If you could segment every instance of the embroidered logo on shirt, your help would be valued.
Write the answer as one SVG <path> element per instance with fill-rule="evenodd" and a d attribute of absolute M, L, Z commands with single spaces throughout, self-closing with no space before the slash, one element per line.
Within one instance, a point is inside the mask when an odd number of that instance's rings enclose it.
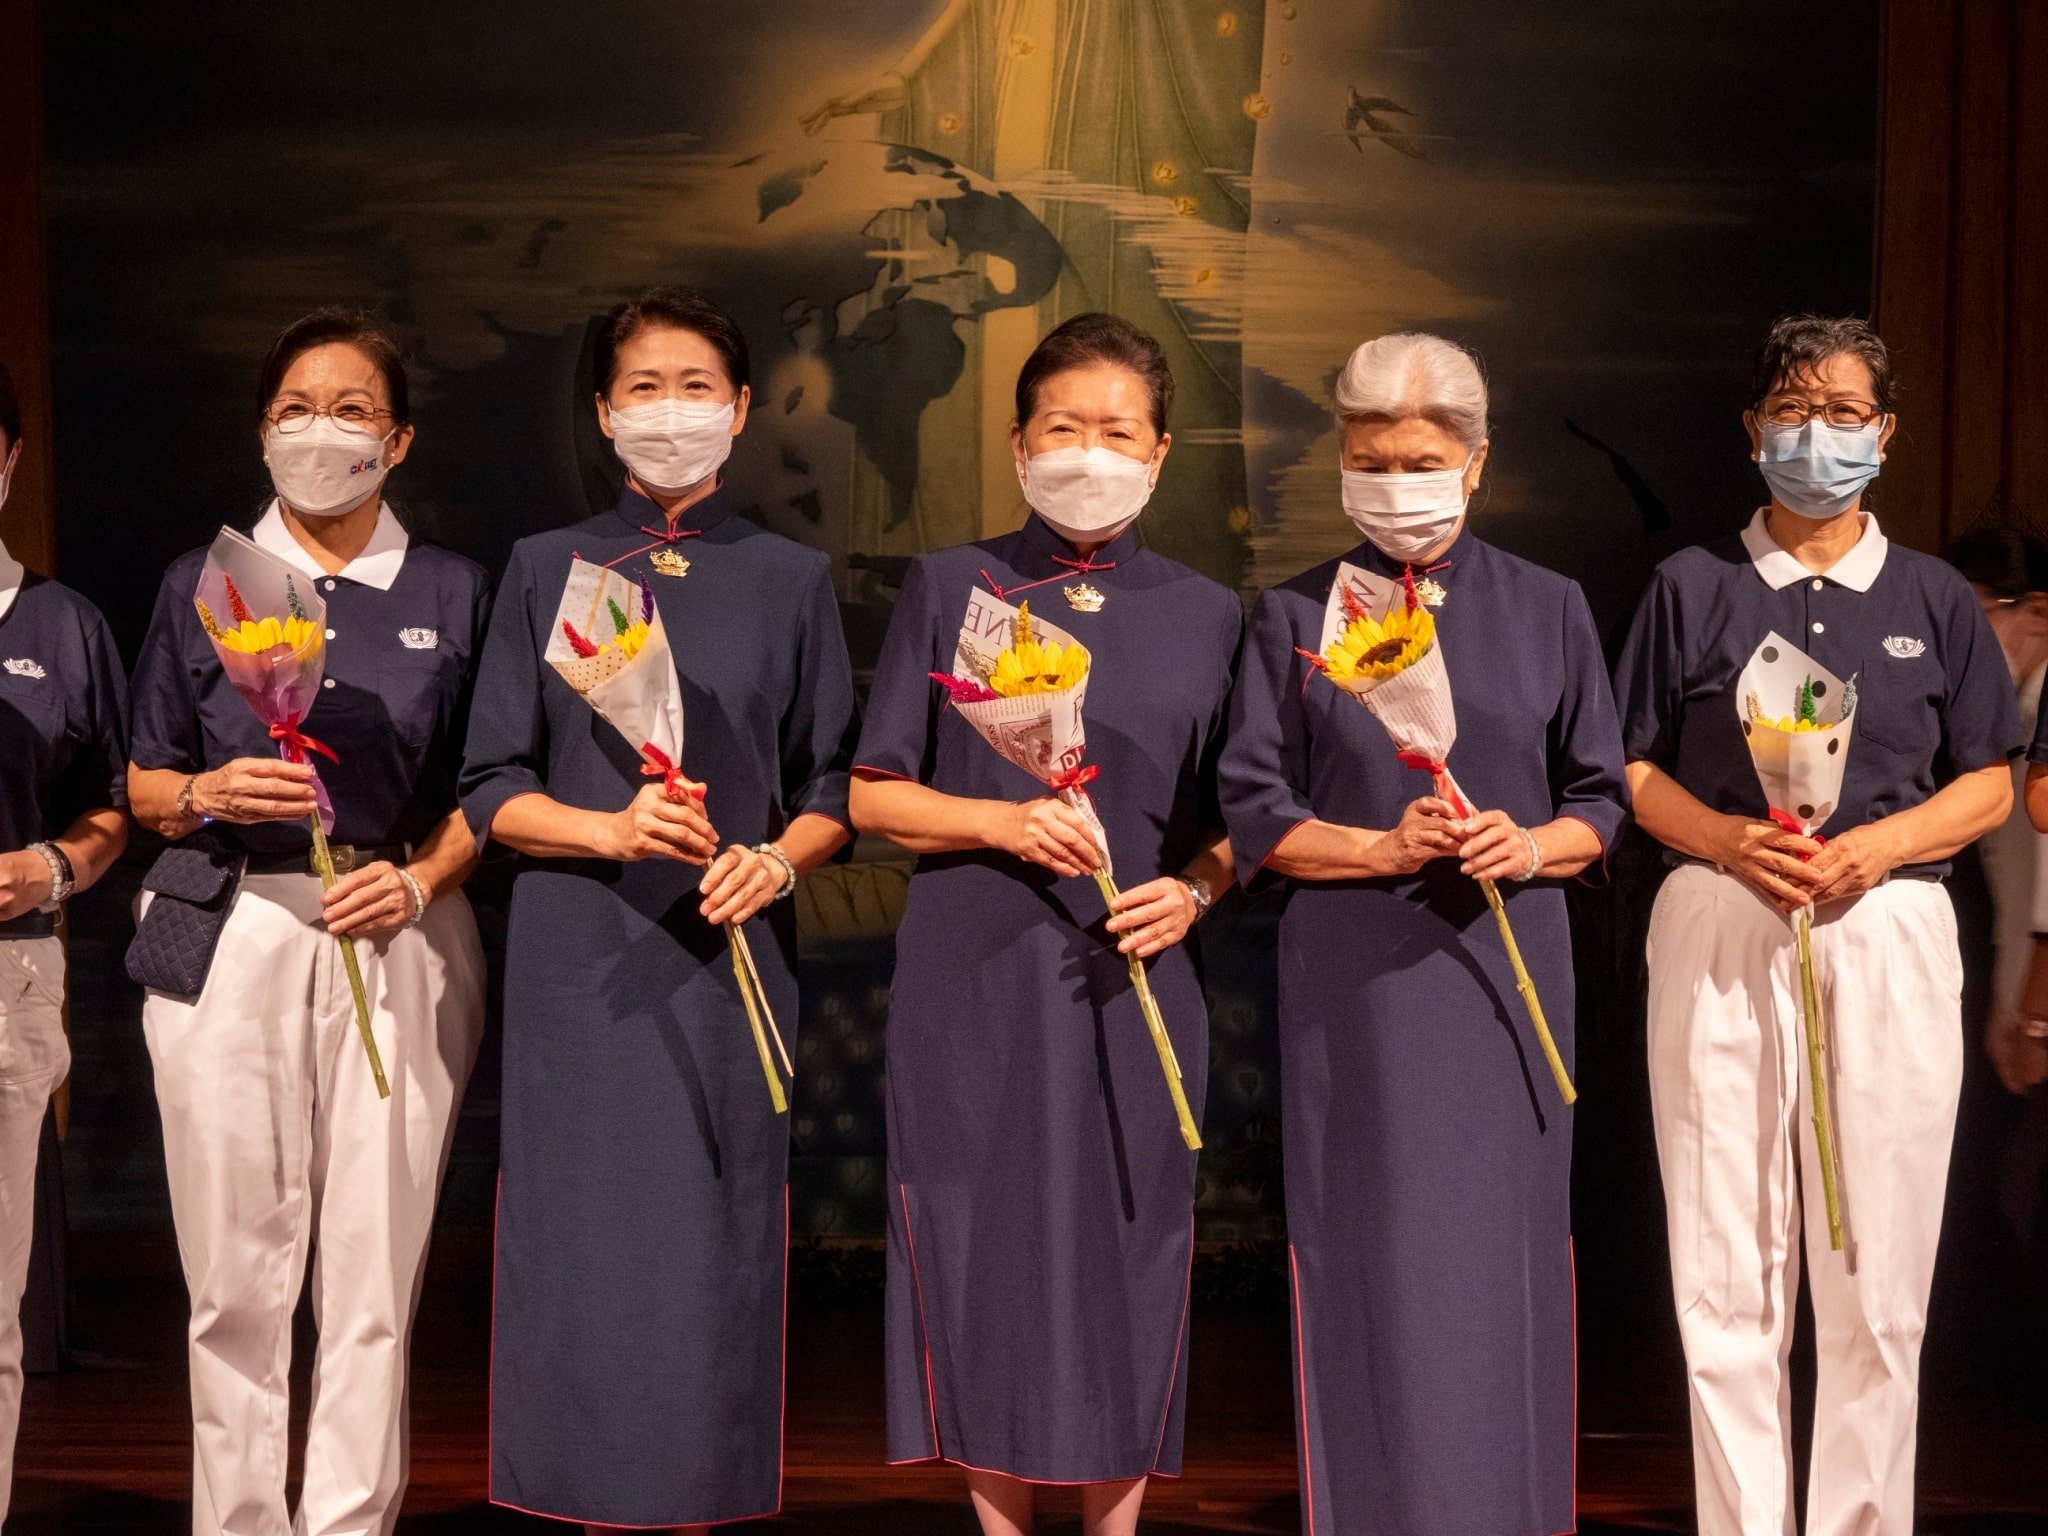
<path fill-rule="evenodd" d="M 1925 655 L 1926 647 L 1925 641 L 1915 638 L 1893 635 L 1885 638 L 1882 643 L 1884 650 L 1891 656 L 1898 659 L 1912 659 Z"/>
<path fill-rule="evenodd" d="M 45 679 L 47 675 L 45 669 L 35 660 L 23 658 L 7 658 L 3 663 L 5 671 L 11 675 L 39 680 Z"/>
<path fill-rule="evenodd" d="M 438 646 L 439 637 L 437 629 L 421 627 L 402 628 L 397 635 L 401 643 L 406 648 L 418 650 L 432 649 Z"/>

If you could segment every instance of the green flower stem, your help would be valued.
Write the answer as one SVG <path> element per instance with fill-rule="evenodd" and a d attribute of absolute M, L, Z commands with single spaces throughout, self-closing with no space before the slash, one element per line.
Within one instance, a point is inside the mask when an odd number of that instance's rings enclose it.
<path fill-rule="evenodd" d="M 1148 1029 L 1158 1054 L 1175 1108 L 1182 1138 L 1189 1150 L 1200 1150 L 1202 1142 L 1184 1091 L 1180 1067 L 1142 960 L 1134 953 L 1127 956 L 1129 970 Z M 1112 913 L 1120 894 L 1111 877 L 1098 869 L 1094 877 Z"/>
<path fill-rule="evenodd" d="M 1482 879 L 1480 883 L 1495 919 L 1516 978 L 1517 987 L 1523 999 L 1543 1051 L 1564 1102 L 1569 1105 L 1575 1102 L 1578 1095 L 1570 1079 L 1546 1020 L 1534 983 L 1527 970 L 1511 928 L 1503 900 L 1493 879 Z"/>
<path fill-rule="evenodd" d="M 1816 1139 L 1832 1251 L 1840 1251 L 1843 1246 L 1843 1229 L 1837 1183 L 1837 1169 L 1825 1057 L 1825 1026 L 1813 964 L 1811 938 L 1811 907 L 1799 910 L 1795 920 L 1802 992 L 1802 1010 L 1811 1088 L 1812 1118 Z"/>
<path fill-rule="evenodd" d="M 765 994 L 760 991 L 758 976 L 753 973 L 751 957 L 745 938 L 737 923 L 729 922 L 725 926 L 731 948 L 733 970 L 767 1082 L 774 1111 L 777 1115 L 785 1114 L 788 1108 L 786 1094 L 770 1053 L 763 1017 L 765 1013 L 772 1027 L 772 1018 Z M 776 1042 L 780 1045 L 779 1029 Z"/>
<path fill-rule="evenodd" d="M 355 1016 L 379 1098 L 388 1100 L 390 1091 L 370 1022 L 365 991 L 353 938 L 343 935 L 338 940 L 352 995 Z M 337 878 L 330 848 L 317 810 L 309 818 L 312 840 L 312 860 L 324 892 L 334 886 Z"/>
<path fill-rule="evenodd" d="M 744 963 L 770 1037 L 785 1075 L 794 1080 L 794 1068 L 767 999 L 767 994 L 742 923 L 735 922 L 728 925 L 739 955 Z"/>

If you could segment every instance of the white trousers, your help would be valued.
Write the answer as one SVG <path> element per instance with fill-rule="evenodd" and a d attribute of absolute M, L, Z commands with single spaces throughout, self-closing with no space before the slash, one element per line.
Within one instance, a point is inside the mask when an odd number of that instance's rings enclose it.
<path fill-rule="evenodd" d="M 1809 1536 L 1911 1536 L 1918 1372 L 1962 1072 L 1961 969 L 1953 907 L 1942 885 L 1901 879 L 1821 910 L 1813 925 L 1813 956 L 1828 1032 L 1830 1094 L 1839 1164 L 1844 1251 L 1831 1252 L 1811 1111 L 1796 945 L 1792 924 L 1728 874 L 1689 865 L 1670 875 L 1656 902 L 1649 934 L 1649 1058 L 1655 1129 L 1666 1199 L 1674 1290 L 1690 1383 L 1700 1536 L 1791 1536 L 1794 1526 L 1787 1366 L 1805 1231 L 1819 1373 L 1806 1526 Z"/>
<path fill-rule="evenodd" d="M 50 1096 L 68 1071 L 70 1056 L 62 1025 L 64 958 L 61 941 L 53 938 L 0 940 L 0 1521 L 8 1510 L 22 1391 L 20 1311 L 30 1258 L 36 1190 L 35 1172 L 40 1134 Z"/>
<path fill-rule="evenodd" d="M 319 881 L 308 874 L 250 876 L 237 892 L 202 994 L 191 1004 L 151 991 L 143 1015 L 163 1124 L 172 1206 L 191 1304 L 189 1363 L 195 1429 L 193 1527 L 196 1536 L 323 1536 L 391 1531 L 407 1473 L 407 1369 L 411 1326 L 456 1109 L 481 1036 L 484 986 L 481 946 L 471 909 L 458 891 L 434 901 L 420 927 L 356 946 L 391 1098 L 378 1099 L 356 1024 L 338 943 L 319 925 Z M 285 1507 L 291 1322 L 311 1249 L 316 1346 L 303 1486 L 295 1520 Z"/>

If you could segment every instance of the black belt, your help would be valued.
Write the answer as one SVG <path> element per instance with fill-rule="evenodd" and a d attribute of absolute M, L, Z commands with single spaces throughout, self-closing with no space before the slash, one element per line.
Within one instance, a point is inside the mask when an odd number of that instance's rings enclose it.
<path fill-rule="evenodd" d="M 0 941 L 8 940 L 45 938 L 54 936 L 56 914 L 52 912 L 32 911 L 0 923 Z"/>
<path fill-rule="evenodd" d="M 385 861 L 404 866 L 410 858 L 410 846 L 402 843 L 363 846 L 331 843 L 329 849 L 337 876 L 374 862 Z M 310 847 L 287 852 L 251 852 L 246 856 L 245 875 L 295 874 L 316 874 L 311 862 L 312 852 Z"/>

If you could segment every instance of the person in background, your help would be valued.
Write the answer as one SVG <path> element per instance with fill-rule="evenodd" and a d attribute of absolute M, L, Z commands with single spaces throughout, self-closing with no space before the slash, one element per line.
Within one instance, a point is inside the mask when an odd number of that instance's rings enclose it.
<path fill-rule="evenodd" d="M 1261 596 L 1252 618 L 1219 775 L 1221 801 L 1244 881 L 1263 869 L 1288 881 L 1280 934 L 1280 1037 L 1303 1521 L 1308 1536 L 1546 1536 L 1572 1528 L 1575 1510 L 1576 1335 L 1570 1185 L 1573 1122 L 1539 1046 L 1479 879 L 1495 880 L 1566 1063 L 1573 1057 L 1574 977 L 1564 881 L 1601 867 L 1627 815 L 1620 736 L 1598 634 L 1578 584 L 1480 540 L 1466 515 L 1489 459 L 1488 391 L 1475 356 L 1441 337 L 1404 332 L 1360 344 L 1337 375 L 1334 406 L 1342 453 L 1330 488 L 1362 542 Z M 1328 618 L 1346 611 L 1338 581 L 1367 596 L 1348 564 L 1373 580 L 1412 590 L 1433 619 L 1460 726 L 1448 766 L 1478 812 L 1469 818 L 1438 795 L 1430 771 L 1403 762 L 1378 719 L 1313 668 Z"/>
<path fill-rule="evenodd" d="M 2048 542 L 2029 530 L 1997 529 L 1966 533 L 1949 556 L 1972 582 L 2008 658 L 2029 743 L 2023 782 L 2024 812 L 2017 810 L 1981 844 L 1981 857 L 1994 905 L 1996 956 L 1995 989 L 1986 1028 L 1986 1049 L 2003 1087 L 2022 1099 L 2011 1118 L 1999 1121 L 2002 1132 L 1991 1177 L 2001 1224 L 2020 1260 L 2018 1334 L 2009 1353 L 2017 1368 L 2022 1404 L 2033 1417 L 2048 1417 L 2048 834 L 2048 714 L 2040 710 L 2044 675 L 2048 675 Z"/>
<path fill-rule="evenodd" d="M 614 509 L 515 544 L 479 679 L 461 798 L 477 847 L 492 838 L 521 854 L 509 913 L 491 1394 L 491 1499 L 586 1527 L 688 1528 L 775 1513 L 781 1494 L 790 1124 L 772 1109 L 722 925 L 743 924 L 776 1020 L 796 1049 L 796 880 L 847 843 L 847 767 L 858 722 L 852 675 L 826 556 L 766 531 L 736 512 L 721 473 L 750 406 L 747 343 L 731 317 L 701 293 L 670 287 L 615 306 L 598 335 L 593 411 L 628 473 Z M 638 751 L 544 659 L 574 558 L 638 579 L 655 602 L 684 696 L 681 795 L 646 774 Z"/>
<path fill-rule="evenodd" d="M 97 608 L 69 589 L 26 569 L 0 542 L 0 1521 L 7 1514 L 22 1390 L 20 1309 L 30 1260 L 38 1142 L 50 1096 L 69 1071 L 70 1053 L 64 1029 L 65 955 L 54 921 L 65 900 L 95 883 L 126 847 L 126 685 L 108 628 Z M 0 507 L 19 474 L 23 451 L 21 416 L 11 374 L 0 364 Z"/>
<path fill-rule="evenodd" d="M 2020 743 L 2011 676 L 1976 596 L 1942 560 L 1889 543 L 1863 499 L 1896 425 L 1888 350 L 1867 322 L 1800 315 L 1777 321 L 1761 348 L 1743 421 L 1770 497 L 1740 534 L 1676 554 L 1656 570 L 1616 669 L 1635 815 L 1673 866 L 1657 896 L 1648 936 L 1648 1049 L 1653 1118 L 1665 1191 L 1675 1305 L 1688 1367 L 1700 1536 L 1778 1536 L 1794 1527 L 1789 1358 L 1804 1244 L 1815 1323 L 1817 1383 L 1806 1516 L 1814 1533 L 1907 1536 L 1912 1532 L 1919 1367 L 1962 1075 L 1961 965 L 1954 909 L 1942 884 L 1954 854 L 2006 819 L 2013 795 L 2009 763 Z M 1742 727 L 1739 674 L 1773 632 L 1858 689 L 1845 778 L 1820 842 L 1774 823 Z M 1845 1248 L 1832 1252 L 1812 1112 L 1793 915 L 1811 905 L 1813 966 L 1826 1018 Z"/>
<path fill-rule="evenodd" d="M 1122 317 L 1088 312 L 1043 337 L 1018 372 L 1011 445 L 1029 511 L 1018 531 L 913 560 L 879 658 L 852 786 L 855 823 L 919 854 L 900 931 L 888 1029 L 888 1445 L 891 1462 L 947 1461 L 960 1466 L 985 1536 L 1027 1536 L 1041 1483 L 1078 1484 L 1084 1536 L 1131 1536 L 1151 1474 L 1177 1475 L 1181 1462 L 1196 1171 L 1129 975 L 1127 955 L 1144 957 L 1198 1123 L 1210 1053 L 1195 921 L 1233 874 L 1213 777 L 1243 620 L 1236 595 L 1144 545 L 1141 518 L 1168 455 L 1173 377 L 1158 341 Z M 1012 643 L 1017 621 L 993 600 L 1057 624 L 1088 650 L 1086 760 L 1123 895 L 1111 913 L 1095 881 L 1097 840 L 1080 812 L 997 752 L 950 705 L 932 673 L 950 674 L 970 615 L 990 658 Z"/>
<path fill-rule="evenodd" d="M 2026 1094 L 2048 1079 L 2048 1022 L 2028 1016 L 2022 1005 L 2036 948 L 2034 935 L 2048 932 L 2048 838 L 2033 830 L 2022 793 L 2028 765 L 2017 758 L 2012 767 L 2016 802 L 2004 822 L 1983 837 L 1978 847 L 1994 909 L 1995 971 L 1984 1045 L 2002 1083 L 2013 1094 Z M 1949 549 L 1947 558 L 1971 584 L 1999 641 L 2014 686 L 2022 736 L 2035 740 L 2044 680 L 2048 675 L 2048 543 L 2030 532 L 2015 528 L 1984 528 L 1965 533 Z"/>
<path fill-rule="evenodd" d="M 482 1034 L 484 973 L 479 931 L 461 888 L 477 857 L 455 803 L 459 753 L 491 590 L 486 573 L 463 556 L 411 540 L 380 493 L 413 441 L 404 368 L 391 336 L 351 310 L 320 309 L 285 329 L 261 365 L 257 435 L 277 493 L 252 530 L 255 543 L 314 583 L 327 606 L 325 682 L 303 728 L 335 755 L 319 769 L 332 800 L 337 884 L 324 894 L 310 863 L 311 769 L 279 759 L 277 744 L 228 681 L 193 604 L 205 549 L 170 564 L 137 666 L 129 790 L 136 818 L 172 842 L 144 886 L 169 914 L 189 888 L 167 877 L 201 850 L 236 883 L 198 995 L 148 989 L 142 1012 L 163 1126 L 172 1207 L 191 1304 L 189 1350 L 194 1429 L 193 1529 L 198 1536 L 320 1536 L 390 1531 L 406 1480 L 409 1337 L 457 1107 Z M 286 1508 L 292 1321 L 310 1254 L 317 1340 L 299 1509 Z M 380 1101 L 360 1042 L 336 936 L 352 934 L 391 1095 Z M 158 905 L 142 908 L 143 949 Z"/>

